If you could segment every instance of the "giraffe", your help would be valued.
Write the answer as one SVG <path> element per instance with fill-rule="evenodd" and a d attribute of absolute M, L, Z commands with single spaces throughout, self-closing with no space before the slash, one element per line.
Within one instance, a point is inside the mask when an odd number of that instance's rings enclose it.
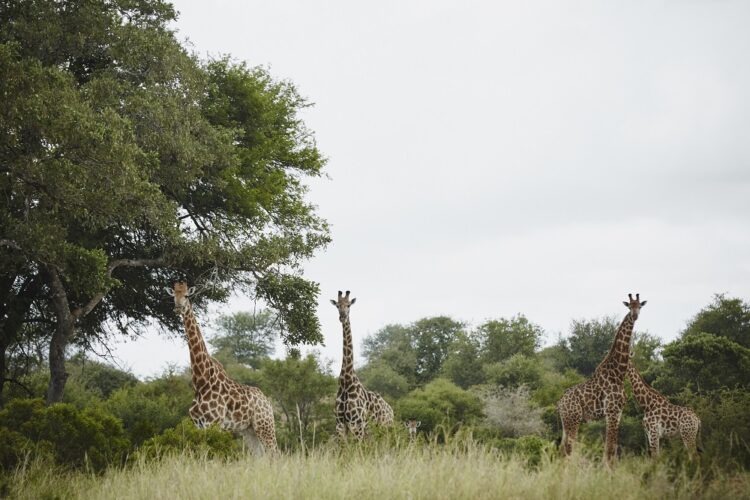
<path fill-rule="evenodd" d="M 338 291 L 338 300 L 331 300 L 332 304 L 337 307 L 343 330 L 343 357 L 335 405 L 336 429 L 338 434 L 343 438 L 349 432 L 353 433 L 359 440 L 363 439 L 368 419 L 372 419 L 377 423 L 383 425 L 391 425 L 395 419 L 391 406 L 377 393 L 367 390 L 359 380 L 354 370 L 353 363 L 353 347 L 350 321 L 349 316 L 350 307 L 356 302 L 356 298 L 349 299 L 350 291 L 346 291 L 345 295 Z"/>
<path fill-rule="evenodd" d="M 659 446 L 660 438 L 664 436 L 673 436 L 679 434 L 685 447 L 692 456 L 697 449 L 697 437 L 701 423 L 699 417 L 689 408 L 673 404 L 663 395 L 651 387 L 642 377 L 633 364 L 632 353 L 627 372 L 627 376 L 631 383 L 633 394 L 640 408 L 644 411 L 643 424 L 647 437 L 651 456 L 656 457 L 659 453 Z"/>
<path fill-rule="evenodd" d="M 638 293 L 635 299 L 629 294 L 629 301 L 623 302 L 629 310 L 619 326 L 609 352 L 598 366 L 590 379 L 582 383 L 567 389 L 557 404 L 557 409 L 561 419 L 563 431 L 560 450 L 563 455 L 570 455 L 581 423 L 606 418 L 606 436 L 605 457 L 608 462 L 614 458 L 616 452 L 620 419 L 626 399 L 624 388 L 624 380 L 627 370 L 631 340 L 634 323 L 638 317 L 641 309 L 647 301 L 641 302 Z"/>
<path fill-rule="evenodd" d="M 410 419 L 405 422 L 405 426 L 408 432 L 409 437 L 410 441 L 414 441 L 417 436 L 417 428 L 421 426 L 421 421 Z"/>
<path fill-rule="evenodd" d="M 174 298 L 176 312 L 182 315 L 188 340 L 190 354 L 193 388 L 195 393 L 192 405 L 189 410 L 189 415 L 198 428 L 203 428 L 215 423 L 224 429 L 241 435 L 247 447 L 257 455 L 261 455 L 265 452 L 275 454 L 277 450 L 273 409 L 270 401 L 258 388 L 240 384 L 229 377 L 220 362 L 209 355 L 188 297 L 194 292 L 194 287 L 188 288 L 185 282 L 177 282 L 172 289 L 166 288 Z"/>

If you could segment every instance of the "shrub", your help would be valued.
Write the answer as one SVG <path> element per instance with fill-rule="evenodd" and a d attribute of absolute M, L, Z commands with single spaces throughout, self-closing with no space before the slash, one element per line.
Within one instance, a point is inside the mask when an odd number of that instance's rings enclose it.
<path fill-rule="evenodd" d="M 453 426 L 459 423 L 470 424 L 478 420 L 483 416 L 481 400 L 474 394 L 460 388 L 448 380 L 442 379 L 436 379 L 428 384 L 422 389 L 416 389 L 397 402 L 396 409 L 399 416 L 403 419 L 417 419 L 422 421 L 422 428 L 426 431 L 431 431 L 439 424 Z"/>
<path fill-rule="evenodd" d="M 10 471 L 16 467 L 27 456 L 34 452 L 36 447 L 29 439 L 17 432 L 11 430 L 6 427 L 0 427 L 0 470 Z"/>
<path fill-rule="evenodd" d="M 526 464 L 532 466 L 539 466 L 545 453 L 549 451 L 554 447 L 553 443 L 538 436 L 529 435 L 516 438 L 500 438 L 490 442 L 491 446 L 503 452 L 517 455 L 525 460 Z"/>
<path fill-rule="evenodd" d="M 144 442 L 135 456 L 143 459 L 150 460 L 158 459 L 166 455 L 186 453 L 204 455 L 208 458 L 227 458 L 239 455 L 242 450 L 241 444 L 231 433 L 212 426 L 205 429 L 200 429 L 188 418 L 184 418 L 179 424 Z"/>
<path fill-rule="evenodd" d="M 72 405 L 64 403 L 45 407 L 41 400 L 13 400 L 0 414 L 0 425 L 9 429 L 36 443 L 48 443 L 56 462 L 64 466 L 78 467 L 89 465 L 95 470 L 101 470 L 111 463 L 119 463 L 129 448 L 129 442 L 125 436 L 121 421 L 101 409 L 93 408 L 80 411 Z"/>
<path fill-rule="evenodd" d="M 483 369 L 486 381 L 489 383 L 506 387 L 516 387 L 524 385 L 533 389 L 539 387 L 542 379 L 542 370 L 539 365 L 538 361 L 529 356 L 521 354 L 516 354 L 503 361 L 484 365 Z"/>
<path fill-rule="evenodd" d="M 498 431 L 504 437 L 517 437 L 530 434 L 540 434 L 546 429 L 542 417 L 542 410 L 534 405 L 531 400 L 528 389 L 523 386 L 514 389 L 486 386 L 481 386 L 474 389 L 483 402 L 485 415 L 484 424 Z"/>

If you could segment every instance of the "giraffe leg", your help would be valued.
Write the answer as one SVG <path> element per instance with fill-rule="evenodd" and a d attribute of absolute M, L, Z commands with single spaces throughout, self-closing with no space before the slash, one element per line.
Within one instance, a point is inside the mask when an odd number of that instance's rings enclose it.
<path fill-rule="evenodd" d="M 569 422 L 563 424 L 563 433 L 561 442 L 560 451 L 562 456 L 568 456 L 572 453 L 574 444 L 576 441 L 580 423 L 576 422 Z"/>
<path fill-rule="evenodd" d="M 684 427 L 680 427 L 680 434 L 684 445 L 686 449 L 691 456 L 695 456 L 697 453 L 697 433 L 698 429 L 693 427 L 686 427 L 682 426 Z"/>
<path fill-rule="evenodd" d="M 608 463 L 612 462 L 616 456 L 616 453 L 618 444 L 619 430 L 620 414 L 619 412 L 615 414 L 608 414 L 606 420 L 606 435 L 605 454 L 605 458 Z"/>
<path fill-rule="evenodd" d="M 265 429 L 258 433 L 258 438 L 262 445 L 263 450 L 266 454 L 273 455 L 278 453 L 277 441 L 274 429 Z"/>
<path fill-rule="evenodd" d="M 263 446 L 258 436 L 252 428 L 248 428 L 240 432 L 241 433 L 246 449 L 250 451 L 253 455 L 258 456 L 262 456 L 264 451 Z"/>
<path fill-rule="evenodd" d="M 646 429 L 647 440 L 648 438 L 649 452 L 651 457 L 655 458 L 659 455 L 660 449 L 660 445 L 659 443 L 660 439 L 660 435 L 657 428 L 650 427 Z"/>

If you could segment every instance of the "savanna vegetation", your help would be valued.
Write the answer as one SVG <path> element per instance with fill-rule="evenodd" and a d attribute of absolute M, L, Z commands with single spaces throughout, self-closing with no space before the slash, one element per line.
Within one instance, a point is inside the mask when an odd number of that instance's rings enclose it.
<path fill-rule="evenodd" d="M 305 197 L 305 180 L 322 174 L 325 160 L 298 114 L 307 104 L 292 84 L 230 58 L 202 61 L 180 44 L 170 27 L 176 16 L 173 6 L 161 0 L 37 0 L 0 2 L 0 221 L 0 495 L 24 498 L 66 497 L 171 498 L 177 496 L 364 497 L 597 497 L 648 498 L 747 495 L 750 450 L 750 306 L 743 299 L 718 295 L 692 318 L 676 340 L 663 346 L 658 335 L 637 331 L 634 362 L 647 380 L 674 402 L 693 407 L 703 421 L 700 461 L 687 461 L 679 443 L 668 446 L 658 461 L 647 460 L 639 409 L 630 401 L 621 424 L 619 465 L 612 471 L 601 465 L 603 421 L 584 426 L 579 454 L 567 461 L 558 460 L 555 447 L 561 431 L 553 406 L 565 389 L 589 377 L 609 347 L 620 317 L 575 319 L 558 342 L 545 346 L 546 333 L 523 313 L 470 325 L 450 316 L 422 318 L 408 324 L 386 325 L 364 341 L 358 371 L 363 382 L 391 402 L 398 419 L 421 420 L 419 439 L 410 444 L 402 427 L 373 431 L 365 444 L 341 443 L 334 439 L 333 405 L 338 367 L 295 346 L 323 340 L 315 312 L 319 287 L 301 274 L 301 264 L 330 241 L 328 227 Z M 266 303 L 270 309 L 219 316 L 206 325 L 213 354 L 235 380 L 260 387 L 274 402 L 281 455 L 272 461 L 248 457 L 235 437 L 216 428 L 198 430 L 186 416 L 193 395 L 187 368 L 169 367 L 160 375 L 143 381 L 107 362 L 107 350 L 118 338 L 138 336 L 146 327 L 182 331 L 164 287 L 182 278 L 200 287 L 192 302 L 199 308 L 239 290 Z M 284 357 L 273 356 L 276 339 L 286 343 Z"/>

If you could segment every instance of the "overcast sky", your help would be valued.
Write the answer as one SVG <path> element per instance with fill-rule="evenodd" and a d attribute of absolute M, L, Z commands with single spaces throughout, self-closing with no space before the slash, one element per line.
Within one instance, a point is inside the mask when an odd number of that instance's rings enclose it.
<path fill-rule="evenodd" d="M 624 314 L 627 292 L 639 292 L 648 302 L 636 326 L 668 341 L 675 337 L 689 319 L 719 292 L 750 299 L 750 1 L 579 2 L 541 1 L 476 2 L 472 1 L 218 1 L 176 0 L 178 37 L 202 57 L 229 54 L 252 65 L 267 65 L 276 78 L 291 80 L 315 106 L 303 114 L 328 159 L 328 179 L 312 181 L 309 197 L 332 226 L 333 243 L 305 266 L 305 276 L 321 284 L 319 314 L 327 344 L 319 350 L 339 372 L 342 336 L 337 312 L 329 302 L 340 288 L 359 298 L 351 313 L 356 356 L 363 338 L 389 323 L 409 323 L 425 316 L 445 314 L 475 325 L 486 319 L 522 313 L 546 330 L 548 344 L 567 332 L 572 319 Z M 120 362 L 140 376 L 156 375 L 169 362 L 188 365 L 187 343 L 154 335 L 118 346 Z M 229 312 L 253 306 L 240 298 L 216 309 Z"/>

